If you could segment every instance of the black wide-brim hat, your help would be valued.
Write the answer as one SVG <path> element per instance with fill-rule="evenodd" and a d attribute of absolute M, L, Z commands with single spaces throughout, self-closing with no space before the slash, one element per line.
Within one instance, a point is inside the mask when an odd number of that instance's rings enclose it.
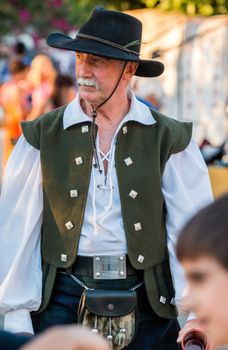
<path fill-rule="evenodd" d="M 134 17 L 122 12 L 107 10 L 101 7 L 96 7 L 88 21 L 82 26 L 74 39 L 61 33 L 53 33 L 48 36 L 47 42 L 49 46 L 56 48 L 79 52 L 87 53 L 114 59 L 126 61 L 133 61 L 139 63 L 135 75 L 146 77 L 156 77 L 162 74 L 164 70 L 164 66 L 161 62 L 154 60 L 150 60 L 140 59 L 140 49 L 142 37 L 142 23 Z"/>

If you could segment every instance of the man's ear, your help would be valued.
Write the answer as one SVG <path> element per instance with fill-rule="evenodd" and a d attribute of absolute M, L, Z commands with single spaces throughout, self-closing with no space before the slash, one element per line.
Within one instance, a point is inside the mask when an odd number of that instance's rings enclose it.
<path fill-rule="evenodd" d="M 134 75 L 136 71 L 138 66 L 138 62 L 129 62 L 131 61 L 127 62 L 127 64 L 125 68 L 124 74 L 124 78 L 128 80 Z"/>

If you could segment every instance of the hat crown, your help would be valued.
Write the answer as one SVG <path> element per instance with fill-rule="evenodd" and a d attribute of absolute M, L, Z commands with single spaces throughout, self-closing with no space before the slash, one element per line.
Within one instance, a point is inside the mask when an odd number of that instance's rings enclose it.
<path fill-rule="evenodd" d="M 127 47 L 131 50 L 139 53 L 141 44 L 142 32 L 142 24 L 139 20 L 134 17 L 124 13 L 116 11 L 108 10 L 101 7 L 96 7 L 89 19 L 81 27 L 78 34 L 84 34 L 96 37 L 105 40 L 112 42 L 118 45 Z"/>
<path fill-rule="evenodd" d="M 164 66 L 161 62 L 153 60 L 144 60 L 140 58 L 140 50 L 142 35 L 142 23 L 137 18 L 122 12 L 107 10 L 98 6 L 93 12 L 89 19 L 82 26 L 74 39 L 62 33 L 53 33 L 48 36 L 47 43 L 53 47 L 78 52 L 86 53 L 90 54 L 118 60 L 126 61 L 139 62 L 135 74 L 136 75 L 146 77 L 155 77 L 160 75 L 164 70 Z"/>

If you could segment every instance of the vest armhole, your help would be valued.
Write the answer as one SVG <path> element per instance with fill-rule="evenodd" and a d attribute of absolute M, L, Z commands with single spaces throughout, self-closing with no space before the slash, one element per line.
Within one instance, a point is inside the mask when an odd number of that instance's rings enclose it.
<path fill-rule="evenodd" d="M 39 150 L 40 150 L 40 141 L 37 134 L 36 129 L 37 131 L 37 127 L 33 127 L 38 123 L 33 123 L 36 121 L 23 121 L 25 122 L 21 122 L 22 131 L 25 138 L 27 142 L 35 148 Z"/>
<path fill-rule="evenodd" d="M 177 124 L 179 124 L 177 129 L 178 131 L 178 135 L 175 136 L 177 136 L 174 144 L 171 150 L 171 154 L 174 154 L 183 151 L 189 144 L 191 140 L 192 136 L 192 123 L 190 122 L 180 122 Z"/>

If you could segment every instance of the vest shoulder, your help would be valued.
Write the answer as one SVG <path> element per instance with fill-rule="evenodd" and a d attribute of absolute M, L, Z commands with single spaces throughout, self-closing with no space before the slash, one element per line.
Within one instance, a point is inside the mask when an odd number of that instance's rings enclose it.
<path fill-rule="evenodd" d="M 171 153 L 177 153 L 183 150 L 187 147 L 190 142 L 192 135 L 192 123 L 190 122 L 182 122 L 167 116 L 155 110 L 151 109 L 150 110 L 152 115 L 156 122 L 158 127 L 162 130 L 162 134 L 163 134 L 165 138 L 171 140 L 172 144 L 172 149 Z"/>
<path fill-rule="evenodd" d="M 22 131 L 25 138 L 27 142 L 31 144 L 34 148 L 40 149 L 40 141 L 41 133 L 42 133 L 44 129 L 46 134 L 47 133 L 52 130 L 61 125 L 62 125 L 63 120 L 63 116 L 66 106 L 62 106 L 42 115 L 39 117 L 31 121 L 26 121 L 21 123 Z"/>

